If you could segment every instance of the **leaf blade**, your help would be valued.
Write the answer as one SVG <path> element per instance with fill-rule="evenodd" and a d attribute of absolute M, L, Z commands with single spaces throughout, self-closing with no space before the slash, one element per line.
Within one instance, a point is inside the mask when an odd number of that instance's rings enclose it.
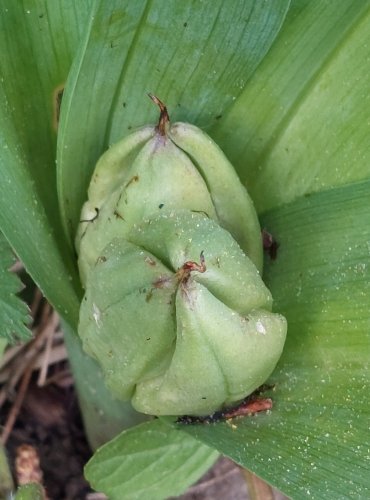
<path fill-rule="evenodd" d="M 112 500 L 128 498 L 133 500 L 148 497 L 154 500 L 180 494 L 212 465 L 218 456 L 216 452 L 180 431 L 176 430 L 159 420 L 153 420 L 123 432 L 114 439 L 98 450 L 85 468 L 86 476 L 96 490 L 105 492 Z"/>
<path fill-rule="evenodd" d="M 72 241 L 93 168 L 98 158 L 109 145 L 130 132 L 131 128 L 157 121 L 157 110 L 144 98 L 148 91 L 157 93 L 168 105 L 173 119 L 188 120 L 202 126 L 209 126 L 237 96 L 274 39 L 284 18 L 289 2 L 285 0 L 276 1 L 267 8 L 259 2 L 234 0 L 227 5 L 219 0 L 210 6 L 197 3 L 183 3 L 154 0 L 150 2 L 123 2 L 116 0 L 108 4 L 101 2 L 95 14 L 90 36 L 86 41 L 86 50 L 82 52 L 72 71 L 62 109 L 61 132 L 58 147 L 58 185 L 63 221 Z M 77 126 L 81 116 L 88 114 L 84 132 Z M 72 186 L 68 180 L 73 175 L 78 181 Z M 87 110 L 86 100 L 93 103 Z"/>
<path fill-rule="evenodd" d="M 75 325 L 77 321 L 80 289 L 73 255 L 67 244 L 60 220 L 56 190 L 55 160 L 57 95 L 66 77 L 75 47 L 78 43 L 85 17 L 89 14 L 90 2 L 85 2 L 77 9 L 72 2 L 64 2 L 50 9 L 50 2 L 43 0 L 22 3 L 7 1 L 1 6 L 0 27 L 0 43 L 3 49 L 0 67 L 0 152 L 0 167 L 2 174 L 0 189 L 1 210 L 0 215 L 0 227 L 33 278 L 51 302 L 66 319 Z M 69 26 L 68 32 L 63 32 L 63 26 Z"/>
<path fill-rule="evenodd" d="M 367 470 L 370 460 L 368 449 L 368 405 L 369 377 L 370 321 L 368 303 L 370 292 L 370 269 L 368 264 L 370 231 L 367 223 L 370 203 L 370 180 L 305 197 L 265 215 L 263 222 L 280 243 L 277 259 L 266 264 L 266 280 L 275 300 L 275 308 L 284 314 L 288 321 L 288 338 L 281 360 L 271 379 L 278 386 L 271 394 L 275 404 L 271 413 L 235 421 L 236 430 L 225 424 L 212 427 L 200 426 L 185 430 L 256 473 L 287 494 L 298 498 L 365 497 L 370 493 L 370 483 Z"/>
<path fill-rule="evenodd" d="M 369 7 L 367 3 L 347 0 L 338 4 L 297 0 L 293 2 L 285 23 L 275 43 L 224 120 L 211 132 L 233 163 L 242 179 L 246 183 L 257 208 L 260 213 L 304 194 L 364 179 L 369 176 L 368 149 L 365 144 L 368 128 L 367 119 L 364 115 L 368 93 L 365 76 L 368 72 L 366 41 L 370 35 L 368 27 Z M 324 132 L 322 128 L 323 123 L 328 124 Z"/>

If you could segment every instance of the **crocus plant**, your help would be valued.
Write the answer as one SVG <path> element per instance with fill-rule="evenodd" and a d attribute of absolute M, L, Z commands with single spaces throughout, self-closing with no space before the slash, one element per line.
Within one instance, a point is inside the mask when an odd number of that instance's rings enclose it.
<path fill-rule="evenodd" d="M 160 498 L 178 494 L 199 478 L 221 453 L 254 472 L 294 498 L 364 498 L 370 494 L 369 464 L 370 264 L 370 136 L 369 131 L 370 7 L 367 2 L 302 0 L 192 2 L 92 0 L 86 2 L 39 0 L 23 3 L 5 0 L 0 7 L 0 172 L 1 286 L 0 290 L 1 350 L 16 337 L 27 338 L 27 308 L 15 295 L 19 283 L 8 271 L 12 248 L 61 317 L 87 435 L 96 452 L 84 470 L 92 486 L 113 499 Z M 266 381 L 261 407 L 245 399 L 243 412 L 232 408 Z M 256 349 L 247 357 L 242 335 L 255 335 Z M 262 267 L 260 227 L 268 246 Z M 161 111 L 145 96 L 151 91 L 167 105 L 152 96 Z"/>

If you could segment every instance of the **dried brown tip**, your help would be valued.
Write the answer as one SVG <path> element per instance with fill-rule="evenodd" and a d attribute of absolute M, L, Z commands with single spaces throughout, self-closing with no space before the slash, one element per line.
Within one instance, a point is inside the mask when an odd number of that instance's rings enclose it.
<path fill-rule="evenodd" d="M 168 122 L 169 124 L 170 119 L 165 105 L 159 98 L 154 95 L 150 93 L 148 93 L 148 95 L 153 102 L 158 106 L 160 110 L 160 114 L 159 121 L 157 127 L 158 130 L 161 135 L 164 136 L 166 135 L 166 130 Z"/>
<path fill-rule="evenodd" d="M 178 269 L 177 274 L 178 277 L 181 282 L 186 282 L 190 276 L 190 272 L 196 271 L 202 273 L 206 272 L 206 267 L 204 255 L 204 254 L 203 250 L 200 254 L 200 262 L 199 264 L 193 261 L 188 261 L 184 263 L 182 267 Z"/>

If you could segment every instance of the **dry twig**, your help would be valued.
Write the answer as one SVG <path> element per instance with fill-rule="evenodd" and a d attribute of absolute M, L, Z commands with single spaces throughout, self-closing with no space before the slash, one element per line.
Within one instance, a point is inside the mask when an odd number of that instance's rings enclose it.
<path fill-rule="evenodd" d="M 39 381 L 45 383 L 52 345 L 53 335 L 59 324 L 59 317 L 49 304 L 44 303 L 41 313 L 40 324 L 35 330 L 35 338 L 27 344 L 23 349 L 17 350 L 13 356 L 8 358 L 7 364 L 11 363 L 7 368 L 9 372 L 7 381 L 0 391 L 0 407 L 4 404 L 10 394 L 15 393 L 17 384 L 21 380 L 18 391 L 15 396 L 14 401 L 5 423 L 1 437 L 2 444 L 5 444 L 10 435 L 15 423 L 25 397 L 32 374 L 36 360 L 40 357 L 40 353 L 44 348 L 43 362 L 40 374 Z M 33 313 L 36 314 L 36 310 L 41 303 L 41 299 L 38 295 L 33 304 Z"/>
<path fill-rule="evenodd" d="M 32 366 L 31 364 L 23 374 L 22 380 L 14 402 L 11 409 L 9 413 L 0 438 L 1 443 L 5 446 L 6 442 L 10 435 L 13 428 L 19 412 L 26 394 L 27 389 L 31 378 L 32 372 Z"/>
<path fill-rule="evenodd" d="M 26 349 L 20 361 L 14 365 L 12 372 L 7 382 L 0 391 L 0 409 L 10 394 L 14 391 L 16 386 L 24 373 L 30 365 L 33 366 L 37 357 L 42 349 L 48 336 L 53 334 L 59 323 L 59 318 L 56 312 L 52 311 L 50 315 L 51 308 L 47 303 L 43 311 L 40 325 L 37 329 L 37 332 L 35 338 L 27 344 Z"/>

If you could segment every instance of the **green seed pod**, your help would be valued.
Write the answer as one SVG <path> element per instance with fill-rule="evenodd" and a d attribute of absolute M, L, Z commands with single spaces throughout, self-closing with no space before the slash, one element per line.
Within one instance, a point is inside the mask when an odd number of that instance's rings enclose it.
<path fill-rule="evenodd" d="M 230 163 L 219 148 L 206 134 L 196 127 L 185 123 L 176 123 L 170 126 L 166 109 L 160 101 L 152 97 L 161 108 L 161 118 L 158 126 L 147 126 L 133 133 L 109 149 L 98 162 L 88 192 L 88 199 L 83 208 L 76 239 L 76 247 L 79 254 L 79 264 L 81 279 L 84 286 L 90 268 L 94 265 L 106 243 L 115 237 L 124 236 L 131 226 L 144 218 L 159 214 L 163 208 L 168 209 L 186 208 L 195 212 L 202 212 L 228 230 L 261 272 L 262 265 L 262 250 L 260 229 L 253 203 Z"/>
<path fill-rule="evenodd" d="M 282 315 L 271 313 L 272 299 L 260 276 L 262 261 L 261 233 L 253 204 L 230 164 L 216 144 L 204 133 L 192 125 L 181 123 L 170 125 L 166 109 L 160 101 L 152 97 L 161 109 L 160 125 L 144 127 L 110 148 L 98 162 L 89 189 L 76 239 L 81 279 L 86 291 L 80 312 L 79 333 L 85 350 L 98 361 L 102 368 L 108 387 L 117 398 L 130 401 L 139 412 L 156 415 L 204 415 L 241 400 L 261 385 L 272 372 L 281 354 L 286 335 L 286 322 Z"/>
<path fill-rule="evenodd" d="M 85 350 L 97 359 L 101 365 L 109 388 L 119 399 L 131 399 L 135 408 L 144 413 L 159 415 L 206 414 L 241 399 L 262 384 L 271 373 L 281 355 L 286 333 L 286 320 L 280 315 L 271 313 L 272 299 L 256 268 L 228 232 L 202 214 L 195 214 L 187 210 L 164 213 L 133 227 L 124 238 L 112 240 L 104 249 L 88 279 L 85 298 L 82 304 L 79 330 Z M 196 264 L 204 250 L 205 263 Z"/>

